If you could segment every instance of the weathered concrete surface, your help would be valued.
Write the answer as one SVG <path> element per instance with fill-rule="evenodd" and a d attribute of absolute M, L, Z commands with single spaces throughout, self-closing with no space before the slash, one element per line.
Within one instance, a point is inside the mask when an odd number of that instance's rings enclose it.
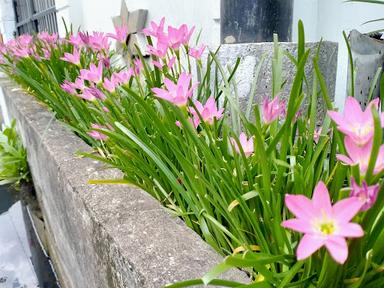
<path fill-rule="evenodd" d="M 217 56 L 223 66 L 228 66 L 233 67 L 238 57 L 240 57 L 241 61 L 235 75 L 236 84 L 241 107 L 244 112 L 249 97 L 254 97 L 254 104 L 260 104 L 264 97 L 272 98 L 272 63 L 274 43 L 269 42 L 263 43 L 227 44 L 221 45 Z M 326 82 L 330 97 L 334 100 L 337 66 L 337 58 L 338 44 L 333 42 L 323 41 L 320 50 L 318 63 Z M 296 66 L 285 55 L 282 63 L 283 71 L 283 81 L 287 80 L 281 92 L 281 97 L 284 99 L 288 98 L 290 90 L 296 71 Z M 311 50 L 305 69 L 305 73 L 310 87 L 304 87 L 304 92 L 309 88 L 310 93 L 311 92 L 313 64 L 313 58 L 316 54 L 319 43 L 307 43 L 305 46 Z M 296 43 L 288 42 L 280 43 L 282 49 L 296 56 L 298 47 Z M 264 56 L 266 56 L 256 83 L 256 89 L 252 89 L 252 86 L 255 81 L 255 77 L 256 67 Z M 319 112 L 323 113 L 323 107 L 319 104 Z"/>
<path fill-rule="evenodd" d="M 355 97 L 364 108 L 368 103 L 370 89 L 378 69 L 384 66 L 384 41 L 372 38 L 367 35 L 361 33 L 356 30 L 351 30 L 349 37 L 354 66 L 356 72 L 355 79 Z M 378 77 L 379 81 L 375 84 L 372 96 L 372 99 L 380 97 L 380 76 Z M 348 63 L 348 77 L 347 90 L 351 84 L 350 63 Z"/>
<path fill-rule="evenodd" d="M 106 170 L 104 166 L 90 159 L 75 157 L 75 151 L 91 151 L 89 147 L 62 124 L 55 120 L 50 112 L 30 96 L 19 90 L 15 90 L 12 85 L 2 83 L 6 107 L 10 116 L 17 119 L 18 129 L 28 153 L 28 158 L 35 185 L 50 235 L 51 254 L 64 287 L 73 288 L 122 287 L 160 287 L 172 282 L 200 277 L 222 260 L 204 241 L 181 221 L 170 216 L 158 202 L 142 190 L 128 186 L 90 185 L 86 183 L 90 179 L 109 179 L 119 177 L 117 170 Z M 248 278 L 241 272 L 237 270 L 228 272 L 225 278 L 246 282 Z"/>

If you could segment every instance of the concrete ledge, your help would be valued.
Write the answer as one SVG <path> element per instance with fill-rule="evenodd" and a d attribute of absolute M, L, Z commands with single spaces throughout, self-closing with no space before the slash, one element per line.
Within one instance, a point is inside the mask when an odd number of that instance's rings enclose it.
<path fill-rule="evenodd" d="M 47 226 L 51 255 L 58 271 L 61 282 L 64 287 L 94 288 L 99 287 L 161 287 L 168 283 L 200 277 L 223 259 L 214 251 L 194 232 L 187 227 L 181 220 L 171 217 L 159 203 L 148 194 L 140 189 L 119 185 L 87 185 L 89 179 L 108 179 L 119 177 L 119 170 L 107 169 L 99 162 L 74 156 L 76 151 L 91 151 L 88 146 L 61 123 L 55 120 L 53 114 L 29 95 L 14 87 L 10 82 L 1 82 L 4 100 L 2 110 L 7 110 L 9 117 L 17 119 L 18 130 L 28 153 L 28 159 L 34 182 Z M 227 273 L 224 278 L 244 282 L 248 280 L 242 272 L 235 270 Z"/>

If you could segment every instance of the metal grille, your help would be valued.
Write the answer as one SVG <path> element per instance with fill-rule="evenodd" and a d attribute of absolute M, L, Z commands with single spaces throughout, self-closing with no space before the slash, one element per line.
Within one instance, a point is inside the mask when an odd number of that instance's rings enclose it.
<path fill-rule="evenodd" d="M 15 11 L 16 18 L 16 22 L 17 34 L 19 35 L 27 33 L 30 34 L 45 31 L 52 33 L 57 32 L 58 30 L 56 13 L 55 0 L 14 0 L 13 3 Z"/>

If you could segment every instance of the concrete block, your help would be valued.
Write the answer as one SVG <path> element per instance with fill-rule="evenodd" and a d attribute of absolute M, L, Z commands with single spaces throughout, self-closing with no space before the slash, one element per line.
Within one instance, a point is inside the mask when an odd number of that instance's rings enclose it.
<path fill-rule="evenodd" d="M 260 104 L 264 97 L 272 98 L 272 72 L 273 42 L 266 42 L 264 43 L 226 44 L 221 45 L 218 57 L 224 67 L 228 66 L 233 67 L 238 57 L 240 57 L 241 61 L 235 77 L 242 110 L 244 111 L 249 97 L 254 97 L 254 103 Z M 331 99 L 334 99 L 337 65 L 337 55 L 338 47 L 337 43 L 324 41 L 321 46 L 319 56 L 319 65 L 325 79 Z M 290 90 L 296 70 L 295 64 L 290 61 L 286 56 L 283 60 L 283 79 L 287 81 L 281 93 L 281 98 L 288 98 Z M 311 51 L 305 70 L 309 85 L 309 87 L 303 87 L 311 92 L 313 63 L 312 60 L 317 51 L 318 42 L 305 44 Z M 261 60 L 264 54 L 266 57 L 257 81 L 255 94 L 251 95 L 252 85 L 255 80 L 255 68 Z M 297 55 L 297 43 L 283 42 L 281 45 L 282 49 L 294 55 Z M 321 104 L 319 108 L 319 113 L 324 114 L 324 108 Z"/>

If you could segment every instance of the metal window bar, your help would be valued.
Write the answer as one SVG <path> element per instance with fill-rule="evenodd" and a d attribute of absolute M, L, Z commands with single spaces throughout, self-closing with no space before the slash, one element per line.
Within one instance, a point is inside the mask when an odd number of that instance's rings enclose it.
<path fill-rule="evenodd" d="M 14 7 L 16 18 L 16 24 L 17 34 L 20 35 L 26 33 L 31 34 L 43 31 L 46 31 L 52 33 L 57 33 L 58 31 L 55 2 L 54 0 L 13 0 Z"/>

